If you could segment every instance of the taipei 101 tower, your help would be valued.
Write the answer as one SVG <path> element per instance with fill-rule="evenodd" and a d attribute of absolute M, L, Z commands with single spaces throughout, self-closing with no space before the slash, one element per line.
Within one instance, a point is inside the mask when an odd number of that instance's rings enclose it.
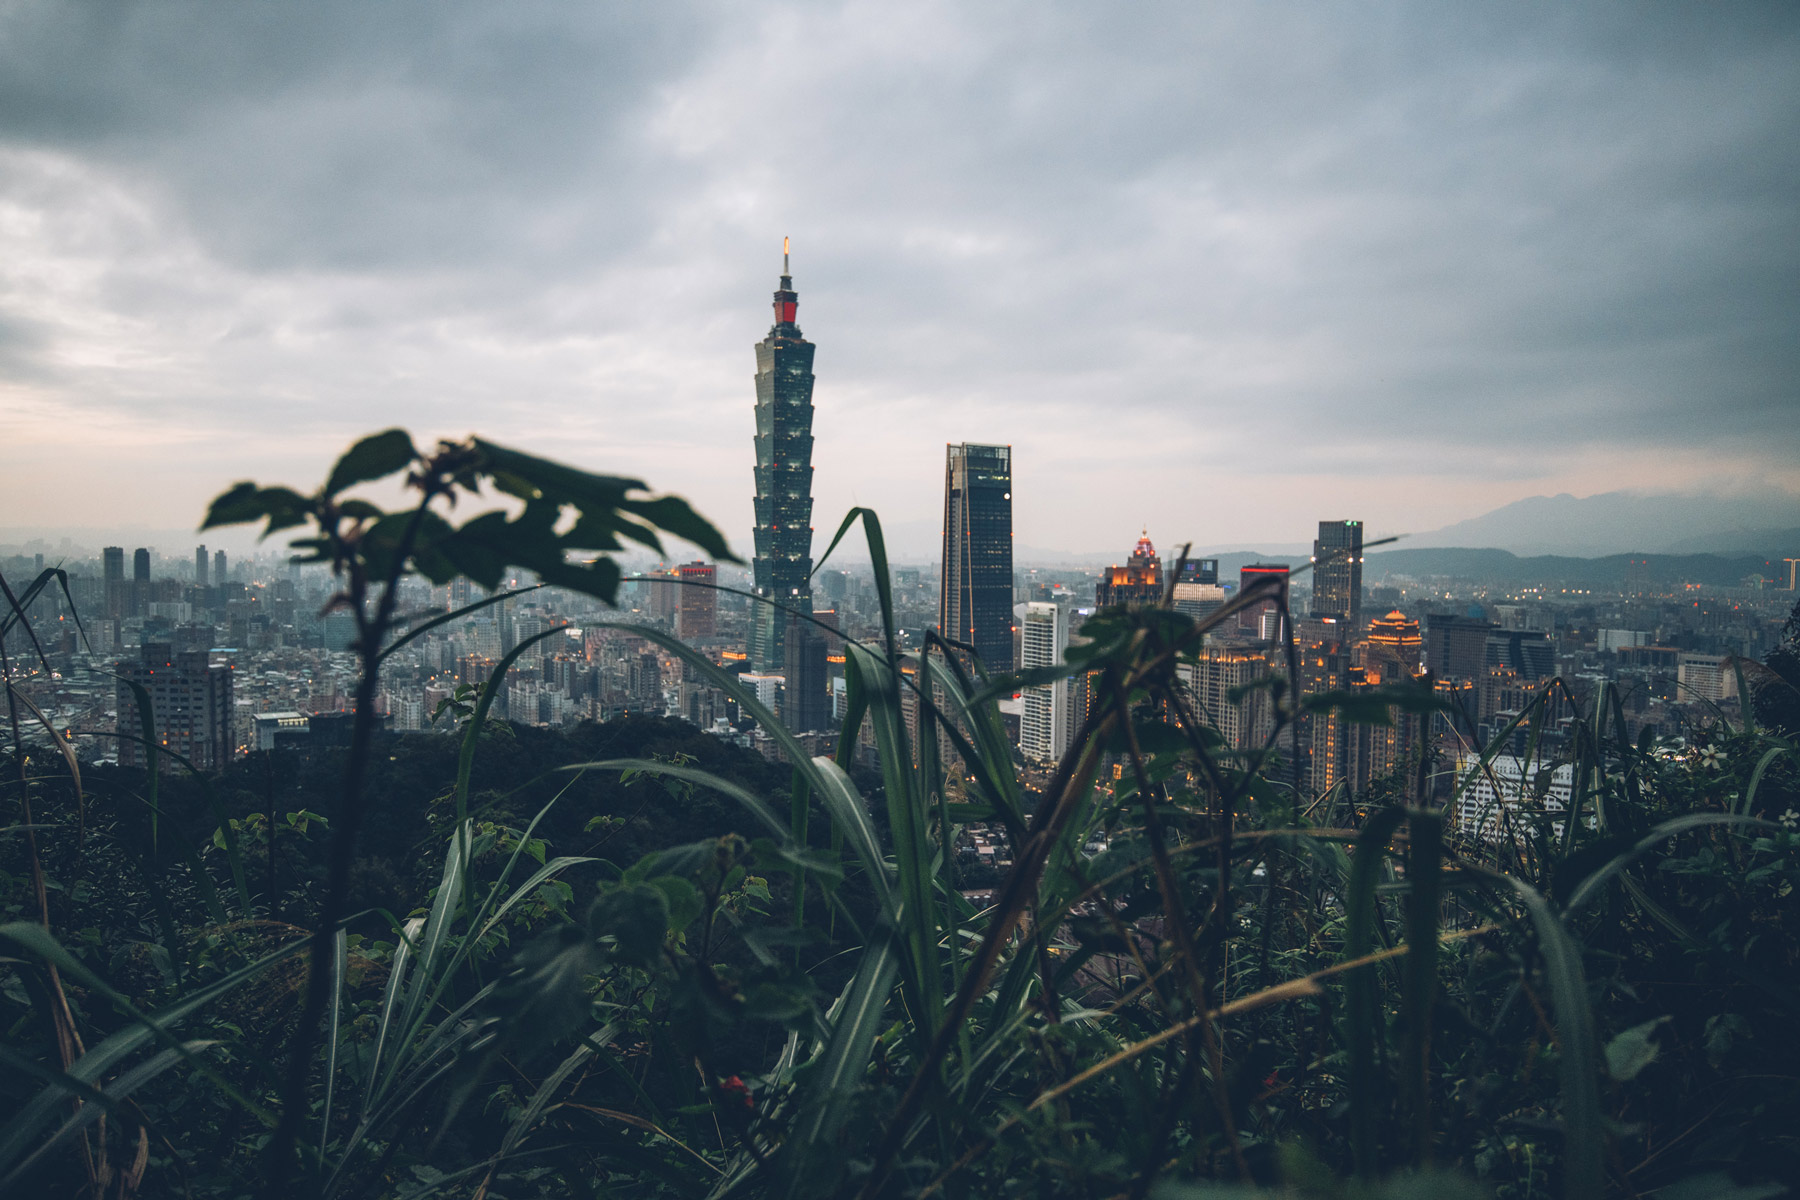
<path fill-rule="evenodd" d="M 774 296 L 774 326 L 756 348 L 754 592 L 789 610 L 811 614 L 812 406 L 814 345 L 804 339 L 795 321 L 798 299 L 788 272 L 788 242 L 784 237 L 783 273 Z M 786 614 L 769 603 L 756 603 L 750 618 L 749 659 L 755 672 L 781 672 L 785 666 Z"/>

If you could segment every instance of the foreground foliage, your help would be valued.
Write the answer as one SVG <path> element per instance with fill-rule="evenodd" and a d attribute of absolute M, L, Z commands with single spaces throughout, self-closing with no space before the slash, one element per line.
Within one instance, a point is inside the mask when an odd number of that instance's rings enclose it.
<path fill-rule="evenodd" d="M 407 773 L 442 778 L 422 821 L 433 859 L 375 851 L 401 809 L 363 724 L 320 805 L 250 807 L 255 790 L 145 778 L 133 812 L 115 788 L 90 811 L 76 765 L 25 751 L 26 698 L 8 686 L 13 719 L 3 1009 L 8 1029 L 0 1188 L 99 1195 L 544 1196 L 1202 1196 L 1275 1189 L 1289 1195 L 1773 1195 L 1800 1176 L 1793 1027 L 1797 780 L 1792 728 L 1719 719 L 1678 748 L 1628 737 L 1619 698 L 1602 689 L 1561 751 L 1576 779 L 1568 811 L 1526 813 L 1506 850 L 1463 841 L 1425 794 L 1431 763 L 1392 783 L 1390 802 L 1300 795 L 1284 781 L 1300 721 L 1327 710 L 1364 721 L 1438 709 L 1428 693 L 1311 696 L 1271 679 L 1277 729 L 1265 747 L 1229 750 L 1177 680 L 1211 625 L 1284 592 L 1254 588 L 1203 623 L 1162 608 L 1102 615 L 1071 665 L 990 681 L 957 645 L 897 654 L 879 521 L 855 511 L 872 555 L 888 636 L 847 647 L 848 730 L 872 725 L 880 774 L 853 777 L 849 735 L 836 758 L 811 758 L 732 677 L 655 629 L 635 629 L 723 687 L 787 752 L 787 773 L 641 740 L 578 762 L 513 754 L 485 717 L 502 669 L 466 716 L 455 763 L 412 750 Z M 358 443 L 315 496 L 242 484 L 215 504 L 212 520 L 313 527 L 303 547 L 337 569 L 360 629 L 366 701 L 385 655 L 427 624 L 407 625 L 388 600 L 404 572 L 496 585 L 507 562 L 610 600 L 618 535 L 655 542 L 657 527 L 722 554 L 722 540 L 677 500 L 631 500 L 635 481 L 599 479 L 476 441 L 422 455 L 393 431 Z M 1044 779 L 1017 767 L 994 699 L 1079 674 L 1095 698 L 1069 755 Z M 1014 859 L 991 898 L 963 888 L 956 831 L 976 821 L 995 829 Z M 687 833 L 622 857 L 613 824 L 645 793 Z M 451 526 L 439 510 L 487 482 L 519 501 L 516 511 Z M 418 507 L 396 515 L 342 497 L 347 487 L 402 473 Z M 1555 682 L 1520 719 L 1533 743 L 1543 736 Z M 518 778 L 480 774 L 493 757 Z M 372 884 L 373 861 L 403 863 Z"/>

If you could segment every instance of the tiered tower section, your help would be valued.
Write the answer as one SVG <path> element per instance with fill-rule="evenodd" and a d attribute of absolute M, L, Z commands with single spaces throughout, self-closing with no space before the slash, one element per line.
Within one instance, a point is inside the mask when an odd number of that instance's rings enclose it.
<path fill-rule="evenodd" d="M 814 345 L 805 339 L 795 321 L 798 301 L 789 273 L 786 241 L 780 287 L 774 294 L 774 326 L 755 348 L 757 364 L 756 384 L 754 580 L 755 593 L 788 610 L 811 614 L 812 406 Z M 754 670 L 780 673 L 785 666 L 786 615 L 769 604 L 757 604 L 751 620 L 749 653 Z"/>

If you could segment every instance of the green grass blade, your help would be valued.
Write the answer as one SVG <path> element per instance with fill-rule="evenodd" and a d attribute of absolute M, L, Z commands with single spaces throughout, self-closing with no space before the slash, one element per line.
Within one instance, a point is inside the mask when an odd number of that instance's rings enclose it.
<path fill-rule="evenodd" d="M 191 1040 L 174 1049 L 167 1050 L 121 1074 L 118 1078 L 100 1090 L 108 1104 L 81 1103 L 60 1128 L 15 1166 L 0 1177 L 0 1194 L 10 1195 L 23 1178 L 78 1133 L 108 1113 L 115 1113 L 127 1129 L 138 1123 L 133 1114 L 119 1107 L 137 1089 L 186 1059 L 190 1060 L 200 1051 L 218 1044 L 215 1040 Z"/>
<path fill-rule="evenodd" d="M 837 827 L 843 830 L 847 841 L 868 877 L 884 912 L 891 919 L 895 916 L 891 866 L 883 859 L 876 831 L 867 814 L 865 803 L 847 774 L 837 763 L 822 758 L 816 761 L 825 785 L 821 792 L 822 801 Z"/>
<path fill-rule="evenodd" d="M 887 1002 L 899 970 L 899 959 L 890 940 L 882 937 L 866 948 L 856 973 L 832 1012 L 832 1034 L 823 1055 L 807 1077 L 795 1121 L 782 1149 L 786 1196 L 793 1197 L 823 1194 L 819 1186 L 835 1174 L 849 1148 L 838 1145 L 838 1137 L 851 1113 L 857 1087 L 868 1071 L 875 1039 L 884 1024 Z"/>
<path fill-rule="evenodd" d="M 1772 747 L 1763 754 L 1754 769 L 1743 796 L 1735 810 L 1740 814 L 1747 815 L 1751 810 L 1755 797 L 1767 769 L 1778 756 L 1793 753 L 1787 746 L 1777 745 Z"/>
<path fill-rule="evenodd" d="M 1415 1163 L 1429 1165 L 1432 1155 L 1432 1124 L 1430 1099 L 1431 1027 L 1437 987 L 1438 931 L 1441 914 L 1442 818 L 1435 813 L 1413 812 L 1409 819 L 1407 934 L 1408 949 L 1404 969 L 1407 1034 L 1405 1089 L 1413 1122 Z"/>
<path fill-rule="evenodd" d="M 1357 1176 L 1373 1180 L 1379 1172 L 1378 1115 L 1383 1089 L 1375 1078 L 1375 1038 L 1385 1035 L 1386 1022 L 1378 1012 L 1376 994 L 1377 979 L 1373 971 L 1353 971 L 1346 981 L 1346 1022 L 1344 1036 L 1350 1051 L 1349 1083 L 1353 1152 Z M 1362 958 L 1373 950 L 1375 925 L 1379 917 L 1375 891 L 1385 859 L 1387 843 L 1407 816 L 1404 808 L 1392 807 L 1372 815 L 1357 838 L 1344 900 L 1347 916 L 1345 961 Z"/>
<path fill-rule="evenodd" d="M 342 1021 L 342 1011 L 347 969 L 347 932 L 341 928 L 334 936 L 331 964 L 332 976 L 332 989 L 325 1042 L 326 1060 L 324 1073 L 325 1087 L 320 1119 L 319 1154 L 323 1157 L 329 1136 L 335 1088 Z"/>
<path fill-rule="evenodd" d="M 1563 1107 L 1564 1141 L 1563 1178 L 1565 1195 L 1571 1200 L 1587 1200 L 1605 1193 L 1606 1132 L 1600 1105 L 1598 1078 L 1599 1062 L 1592 1011 L 1580 949 L 1542 894 L 1521 879 L 1477 865 L 1473 867 L 1503 887 L 1510 887 L 1523 904 L 1533 924 L 1545 962 L 1560 1045 L 1560 1076 Z"/>
<path fill-rule="evenodd" d="M 1774 830 L 1781 829 L 1779 825 L 1739 814 L 1702 812 L 1687 814 L 1659 824 L 1642 837 L 1629 849 L 1620 853 L 1584 879 L 1570 896 L 1565 907 L 1566 912 L 1572 913 L 1594 898 L 1608 882 L 1639 857 L 1661 847 L 1670 839 L 1691 829 L 1719 825 L 1753 826 Z"/>
<path fill-rule="evenodd" d="M 387 1044 L 394 1029 L 405 989 L 405 982 L 416 942 L 424 926 L 424 918 L 411 918 L 401 927 L 389 967 L 388 978 L 384 992 L 374 1044 L 368 1067 L 361 1115 L 366 1118 L 384 1089 L 382 1068 Z"/>
<path fill-rule="evenodd" d="M 97 992 L 132 1017 L 134 1023 L 101 1041 L 68 1068 L 70 1077 L 92 1085 L 119 1060 L 154 1041 L 179 1052 L 182 1045 L 169 1030 L 202 1006 L 262 973 L 275 963 L 304 951 L 311 941 L 304 937 L 240 969 L 155 1013 L 145 1013 L 70 954 L 41 926 L 24 921 L 0 925 L 0 937 L 57 966 L 60 970 Z M 8 1123 L 4 1140 L 0 1140 L 0 1163 L 18 1151 L 10 1139 L 50 1116 L 67 1094 L 59 1087 L 50 1087 L 33 1098 Z M 261 1106 L 248 1098 L 213 1068 L 184 1052 L 181 1056 L 260 1122 L 272 1126 L 275 1118 Z"/>
<path fill-rule="evenodd" d="M 468 795 L 477 745 L 495 696 L 513 664 L 532 645 L 547 638 L 564 632 L 561 626 L 543 631 L 523 640 L 502 658 L 482 689 L 464 734 L 459 753 L 457 773 L 454 790 L 456 824 L 459 829 L 467 819 Z"/>

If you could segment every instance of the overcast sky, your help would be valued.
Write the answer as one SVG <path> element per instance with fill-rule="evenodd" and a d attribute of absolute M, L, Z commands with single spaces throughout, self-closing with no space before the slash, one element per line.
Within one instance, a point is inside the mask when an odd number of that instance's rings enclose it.
<path fill-rule="evenodd" d="M 353 436 L 398 423 L 424 439 L 474 432 L 685 494 L 749 548 L 754 342 L 767 333 L 783 235 L 792 235 L 801 327 L 817 345 L 815 525 L 824 532 L 859 501 L 913 534 L 937 528 L 945 441 L 1008 441 L 1016 448 L 1017 538 L 1032 545 L 1127 551 L 1144 522 L 1161 542 L 1301 542 L 1319 517 L 1362 517 L 1377 531 L 1429 530 L 1532 494 L 1623 489 L 1800 492 L 1800 5 L 1054 4 L 423 4 L 0 4 L 0 524 L 192 526 L 208 498 L 238 477 L 312 486 Z"/>

